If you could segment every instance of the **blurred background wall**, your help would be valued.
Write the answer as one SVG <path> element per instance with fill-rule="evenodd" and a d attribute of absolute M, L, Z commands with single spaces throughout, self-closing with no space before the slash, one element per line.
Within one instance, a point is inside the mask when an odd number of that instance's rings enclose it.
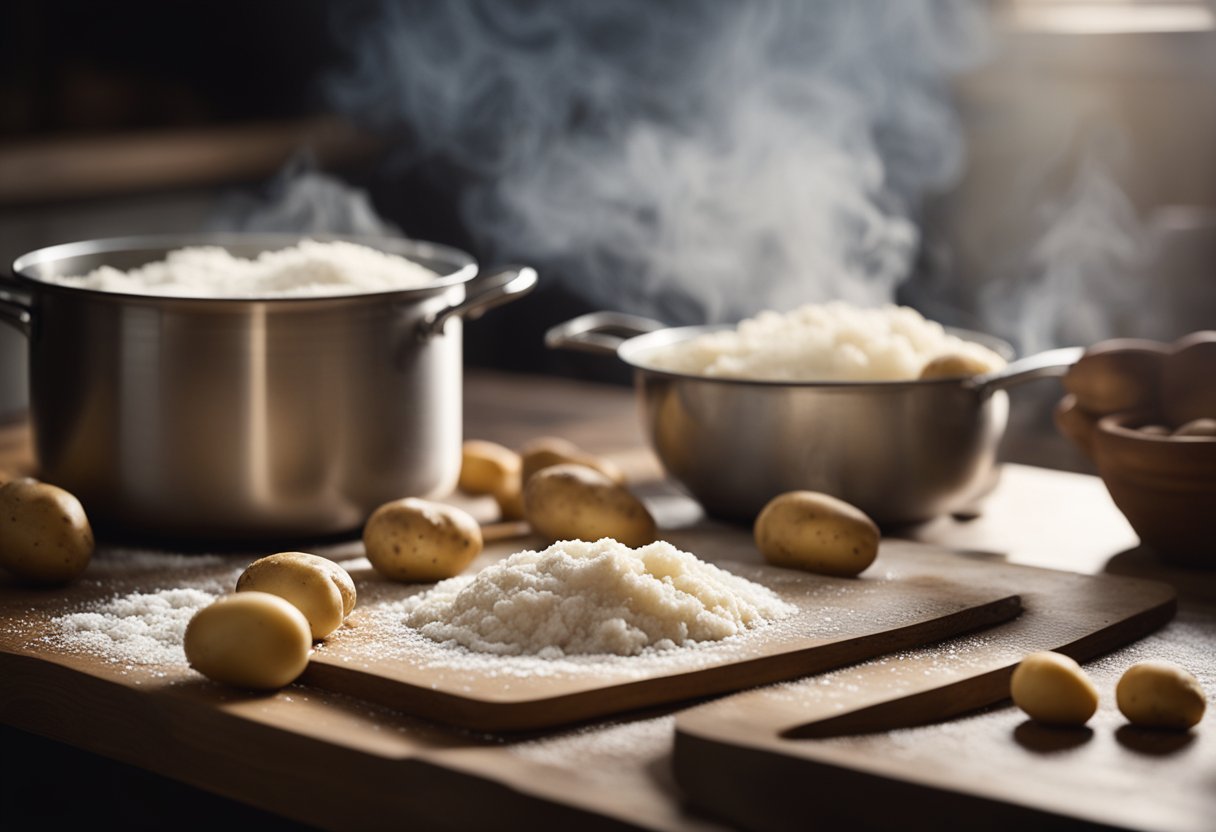
<path fill-rule="evenodd" d="M 224 228 L 400 233 L 465 247 L 486 263 L 523 260 L 542 269 L 543 291 L 468 328 L 470 362 L 515 370 L 612 374 L 602 363 L 545 354 L 540 338 L 547 325 L 592 308 L 617 308 L 677 323 L 736 320 L 755 311 L 835 298 L 864 303 L 903 301 L 946 323 L 986 330 L 1013 340 L 1023 352 L 1126 334 L 1164 339 L 1216 324 L 1216 45 L 1212 10 L 1206 2 L 1019 0 L 882 0 L 655 4 L 646 0 L 375 2 L 86 2 L 14 0 L 0 7 L 0 260 L 46 244 L 101 236 Z M 1061 463 L 1047 420 L 1054 389 L 1019 404 L 1014 417 L 1044 444 L 1025 443 L 1025 460 Z M 22 408 L 24 345 L 15 334 L 0 330 L 0 413 Z"/>

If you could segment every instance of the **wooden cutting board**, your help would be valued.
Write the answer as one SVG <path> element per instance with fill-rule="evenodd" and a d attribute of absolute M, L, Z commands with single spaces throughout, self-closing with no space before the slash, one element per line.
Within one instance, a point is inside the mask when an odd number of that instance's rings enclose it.
<path fill-rule="evenodd" d="M 1136 640 L 1170 620 L 1176 594 L 1165 584 L 1111 576 L 1053 575 L 1036 569 L 1005 565 L 989 574 L 991 585 L 1018 585 L 1026 609 L 1020 618 L 979 634 L 883 658 L 796 683 L 748 692 L 686 711 L 678 716 L 673 767 L 680 785 L 698 808 L 750 830 L 805 829 L 809 822 L 883 828 L 914 816 L 928 828 L 951 826 L 954 818 L 983 815 L 986 828 L 1054 828 L 1056 824 L 1196 832 L 1212 828 L 1216 807 L 1216 718 L 1191 734 L 1162 734 L 1130 728 L 1113 705 L 1114 685 L 1131 658 L 1092 666 L 1104 703 L 1088 729 L 1043 729 L 1006 701 L 1011 668 L 1028 652 L 1052 648 L 1084 661 Z M 1216 677 L 1216 657 L 1199 645 L 1143 650 L 1139 658 L 1173 658 L 1208 680 Z M 911 728 L 1005 700 L 998 713 Z M 831 800 L 806 801 L 807 787 L 811 784 Z"/>
<path fill-rule="evenodd" d="M 382 580 L 361 557 L 345 561 L 358 587 L 359 604 L 344 626 L 316 648 L 302 683 L 460 727 L 486 731 L 509 731 L 550 727 L 806 675 L 992 625 L 1015 617 L 1021 609 L 1017 593 L 1008 586 L 990 587 L 944 575 L 911 581 L 895 580 L 883 572 L 881 555 L 876 570 L 859 579 L 827 578 L 763 566 L 719 561 L 719 565 L 766 585 L 799 609 L 793 616 L 719 645 L 640 657 L 584 657 L 556 662 L 506 657 L 471 657 L 408 634 L 395 605 L 430 585 L 405 585 Z M 113 670 L 114 660 L 75 649 L 61 649 L 64 614 L 94 611 L 105 598 L 193 587 L 214 594 L 231 591 L 242 567 L 252 558 L 176 556 L 177 570 L 117 568 L 121 558 L 100 558 L 84 579 L 62 590 L 28 590 L 0 587 L 0 619 L 21 623 L 0 636 L 0 651 L 15 650 L 86 669 Z M 480 559 L 475 568 L 519 549 L 540 546 L 536 539 L 496 542 Z M 697 540 L 674 534 L 675 544 L 700 546 Z M 726 551 L 738 554 L 738 539 L 731 533 Z M 174 671 L 202 680 L 184 667 Z"/>
<path fill-rule="evenodd" d="M 720 644 L 628 657 L 574 657 L 552 661 L 513 656 L 475 657 L 416 637 L 401 621 L 401 614 L 385 614 L 386 600 L 373 601 L 314 652 L 303 682 L 446 723 L 484 731 L 509 731 L 545 728 L 742 689 L 819 672 L 1009 620 L 1020 612 L 1019 598 L 1008 588 L 965 584 L 946 577 L 913 583 L 891 580 L 880 572 L 856 579 L 830 578 L 775 568 L 720 561 L 717 565 L 770 588 L 798 610 L 791 616 Z M 355 566 L 354 574 L 365 587 L 375 583 L 374 575 Z"/>
<path fill-rule="evenodd" d="M 0 704 L 6 722 L 193 783 L 316 826 L 337 829 L 382 829 L 388 817 L 425 828 L 512 826 L 690 830 L 704 825 L 679 810 L 685 799 L 670 781 L 666 750 L 672 742 L 669 718 L 616 721 L 574 730 L 510 738 L 449 729 L 349 697 L 298 684 L 268 695 L 246 695 L 207 682 L 184 666 L 135 665 L 62 649 L 53 639 L 52 618 L 132 590 L 151 593 L 188 583 L 230 587 L 249 557 L 144 559 L 140 553 L 103 553 L 68 593 L 19 590 L 0 582 Z M 1022 587 L 1039 597 L 1053 586 L 1052 603 L 1065 610 L 1106 589 L 1104 579 L 1010 566 L 997 558 L 971 557 L 937 548 L 893 541 L 885 543 L 874 577 L 909 585 L 929 585 L 943 576 L 962 586 Z M 672 536 L 682 546 L 712 559 L 745 557 L 746 532 L 713 527 Z M 1117 612 L 1088 607 L 1088 628 L 1101 629 L 1121 620 Z M 355 567 L 363 602 L 375 603 L 382 588 Z M 1000 625 L 975 636 L 1016 645 L 1017 632 Z M 1034 615 L 1044 627 L 1057 613 L 1038 604 L 1021 616 Z M 326 552 L 353 566 L 358 545 Z M 755 782 L 747 771 L 728 772 L 744 790 Z M 794 817 L 805 817 L 808 803 L 802 800 Z"/>

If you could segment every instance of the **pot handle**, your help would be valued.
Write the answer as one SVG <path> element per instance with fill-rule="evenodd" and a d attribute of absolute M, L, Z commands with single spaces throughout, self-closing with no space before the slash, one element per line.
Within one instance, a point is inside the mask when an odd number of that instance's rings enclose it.
<path fill-rule="evenodd" d="M 14 290 L 17 285 L 10 276 L 0 276 L 0 320 L 16 328 L 28 338 L 32 333 L 33 311 L 30 297 L 22 292 Z"/>
<path fill-rule="evenodd" d="M 463 301 L 432 313 L 423 320 L 419 327 L 419 334 L 424 340 L 442 333 L 446 322 L 454 316 L 461 316 L 474 320 L 490 309 L 506 303 L 528 294 L 536 286 L 538 278 L 537 272 L 528 266 L 505 266 L 483 277 L 478 277 L 469 284 L 469 291 Z"/>
<path fill-rule="evenodd" d="M 630 338 L 665 328 L 664 324 L 648 318 L 616 312 L 601 311 L 586 314 L 550 328 L 545 335 L 545 346 L 551 349 L 564 349 L 610 355 L 615 355 L 618 347 Z"/>
<path fill-rule="evenodd" d="M 970 383 L 982 396 L 986 396 L 998 390 L 1040 378 L 1061 377 L 1080 359 L 1084 352 L 1083 347 L 1066 347 L 1041 352 L 1012 362 L 998 370 L 972 379 Z"/>

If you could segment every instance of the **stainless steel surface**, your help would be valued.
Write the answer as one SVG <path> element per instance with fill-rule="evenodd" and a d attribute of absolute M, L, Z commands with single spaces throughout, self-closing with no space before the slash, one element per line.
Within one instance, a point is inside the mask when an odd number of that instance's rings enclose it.
<path fill-rule="evenodd" d="M 289 235 L 201 235 L 92 241 L 33 251 L 13 264 L 17 285 L 32 296 L 30 351 L 31 415 L 41 476 L 78 494 L 95 524 L 126 534 L 212 541 L 297 538 L 338 533 L 357 528 L 377 505 L 400 496 L 444 494 L 454 486 L 460 464 L 462 361 L 460 316 L 529 290 L 537 278 L 531 269 L 511 268 L 476 280 L 477 266 L 467 254 L 440 246 L 398 239 L 346 238 L 408 257 L 440 273 L 441 279 L 421 289 L 322 298 L 262 299 L 186 299 L 99 292 L 44 283 L 49 276 L 83 273 L 102 264 L 129 269 L 185 245 L 221 245 L 244 257 L 297 242 Z"/>
<path fill-rule="evenodd" d="M 1015 361 L 1001 371 L 976 380 L 956 379 L 898 382 L 784 382 L 705 378 L 654 369 L 647 360 L 655 351 L 723 327 L 660 328 L 656 322 L 608 313 L 592 313 L 557 326 L 545 336 L 548 346 L 615 354 L 634 369 L 644 425 L 652 446 L 669 475 L 715 516 L 750 522 L 768 501 L 781 492 L 805 489 L 829 493 L 854 504 L 882 524 L 910 523 L 966 508 L 992 483 L 997 448 L 1008 417 L 1008 399 L 1002 388 L 1034 378 L 1062 374 L 1081 352 L 1071 348 Z M 980 333 L 955 332 L 1012 356 L 1010 345 Z"/>
<path fill-rule="evenodd" d="M 0 321 L 8 324 L 28 337 L 31 332 L 32 317 L 31 312 L 31 299 L 25 294 L 6 288 L 0 288 Z"/>

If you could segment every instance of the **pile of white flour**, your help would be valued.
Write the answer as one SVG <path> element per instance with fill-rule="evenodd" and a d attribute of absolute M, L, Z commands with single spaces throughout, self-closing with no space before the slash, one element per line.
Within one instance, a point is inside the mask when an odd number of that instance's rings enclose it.
<path fill-rule="evenodd" d="M 718 641 L 792 614 L 796 609 L 768 589 L 701 560 L 661 540 L 635 550 L 607 537 L 597 542 L 561 541 L 542 551 L 522 551 L 481 571 L 477 576 L 448 579 L 407 604 L 405 622 L 436 642 L 456 643 L 474 651 L 502 655 L 534 655 L 552 660 L 570 655 L 595 654 L 635 655 L 649 649 L 662 650 L 694 643 Z"/>
<path fill-rule="evenodd" d="M 645 361 L 652 368 L 700 376 L 779 381 L 889 381 L 917 379 L 928 361 L 948 353 L 972 357 L 992 371 L 1004 365 L 1004 360 L 990 349 L 947 333 L 940 324 L 926 319 L 912 308 L 889 305 L 879 308 L 859 308 L 839 301 L 820 305 L 807 305 L 784 314 L 767 310 L 738 324 L 736 329 L 710 333 L 658 350 Z"/>
<path fill-rule="evenodd" d="M 299 297 L 343 295 L 379 292 L 424 286 L 437 278 L 436 273 L 403 257 L 344 241 L 323 242 L 304 240 L 295 246 L 263 253 L 252 259 L 235 257 L 221 247 L 187 247 L 170 252 L 166 258 L 125 272 L 105 265 L 85 275 L 48 278 L 62 285 L 119 293 L 206 298 Z"/>

